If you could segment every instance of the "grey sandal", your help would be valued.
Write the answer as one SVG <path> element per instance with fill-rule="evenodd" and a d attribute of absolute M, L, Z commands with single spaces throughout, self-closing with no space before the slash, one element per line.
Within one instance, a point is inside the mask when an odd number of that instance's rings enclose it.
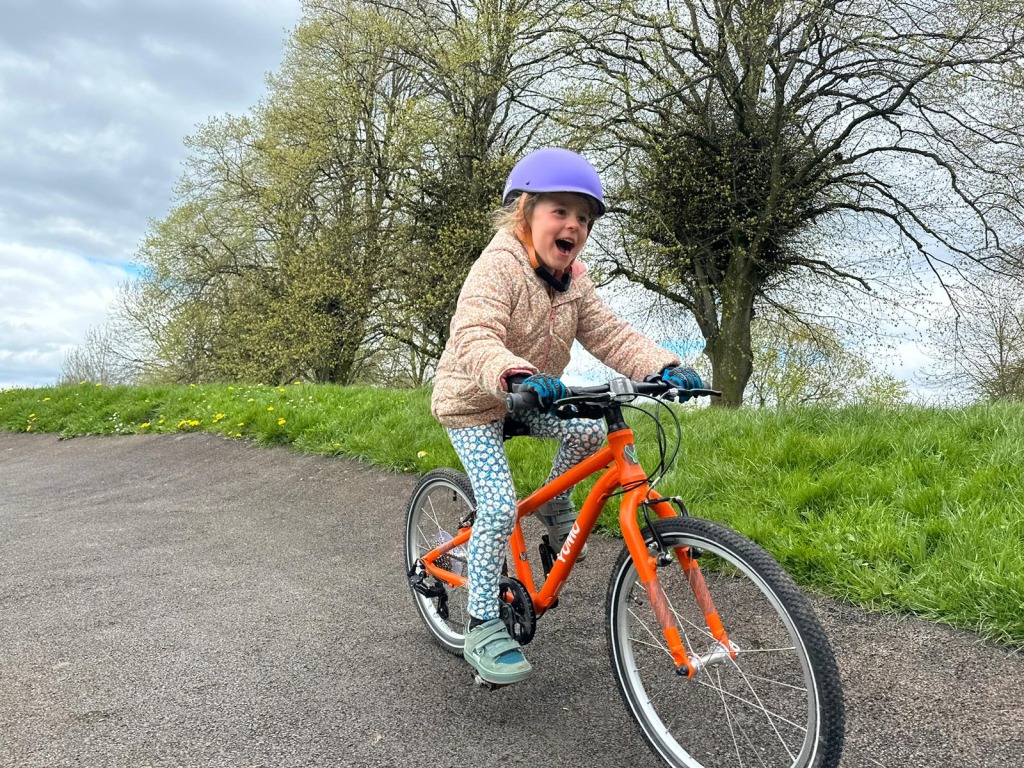
<path fill-rule="evenodd" d="M 520 646 L 509 634 L 504 622 L 500 619 L 493 619 L 466 631 L 464 653 L 464 657 L 476 670 L 480 678 L 485 682 L 497 685 L 506 685 L 524 680 L 532 674 L 532 667 L 523 654 Z"/>

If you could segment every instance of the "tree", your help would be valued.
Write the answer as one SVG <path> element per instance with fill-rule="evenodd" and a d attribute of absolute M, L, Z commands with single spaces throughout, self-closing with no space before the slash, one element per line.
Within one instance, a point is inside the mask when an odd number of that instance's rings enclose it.
<path fill-rule="evenodd" d="M 165 220 L 155 224 L 139 255 L 149 274 L 130 311 L 138 326 L 146 328 L 164 376 L 177 380 L 242 379 L 275 383 L 296 378 L 344 383 L 354 380 L 373 353 L 381 287 L 391 265 L 397 189 L 413 164 L 409 158 L 422 142 L 413 128 L 417 115 L 406 108 L 415 95 L 408 87 L 411 77 L 393 61 L 386 25 L 377 13 L 366 13 L 359 2 L 335 2 L 346 14 L 341 18 L 307 17 L 293 35 L 283 70 L 272 80 L 269 101 L 246 117 L 213 119 L 187 142 L 192 154 L 178 188 L 178 204 Z"/>
<path fill-rule="evenodd" d="M 422 165 L 417 170 L 415 182 L 403 206 L 408 218 L 400 236 L 409 244 L 395 264 L 387 332 L 409 347 L 418 360 L 436 362 L 444 348 L 459 291 L 470 267 L 492 237 L 490 215 L 499 203 L 506 175 L 525 150 L 550 125 L 549 114 L 558 108 L 559 81 L 571 63 L 558 48 L 557 32 L 571 3 L 566 0 L 454 0 L 442 4 L 431 0 L 376 1 L 371 4 L 398 15 L 396 46 L 402 61 L 419 82 L 422 101 L 429 111 Z"/>
<path fill-rule="evenodd" d="M 927 377 L 928 382 L 947 390 L 954 388 L 959 392 L 991 402 L 998 401 L 1024 402 L 1024 297 L 1004 281 L 987 277 L 973 283 L 958 311 L 951 311 L 936 324 L 932 345 L 937 362 Z"/>
<path fill-rule="evenodd" d="M 875 370 L 868 359 L 848 348 L 832 328 L 799 320 L 785 313 L 773 313 L 769 316 L 755 319 L 752 326 L 753 373 L 748 385 L 749 401 L 758 406 L 790 407 L 800 405 L 826 405 L 865 404 L 889 407 L 907 401 L 907 385 L 888 374 Z"/>
<path fill-rule="evenodd" d="M 724 405 L 739 406 L 752 372 L 751 327 L 758 304 L 769 306 L 778 287 L 802 280 L 868 292 L 881 276 L 923 266 L 945 281 L 967 262 L 1013 272 L 1021 263 L 1010 247 L 1024 222 L 1013 175 L 1003 169 L 1018 167 L 1024 145 L 1019 61 L 1024 13 L 1016 3 L 927 0 L 909 5 L 895 0 L 753 0 L 607 3 L 588 0 L 589 12 L 578 24 L 580 64 L 605 95 L 590 114 L 590 130 L 603 129 L 620 173 L 614 185 L 623 245 L 608 252 L 609 275 L 621 275 L 688 309 L 697 321 Z M 878 242 L 904 244 L 901 255 L 884 257 Z"/>
<path fill-rule="evenodd" d="M 125 336 L 117 326 L 117 319 L 111 319 L 102 325 L 88 328 L 83 343 L 65 353 L 59 380 L 59 384 L 70 384 L 86 381 L 110 385 L 131 384 L 136 382 L 139 374 L 139 362 L 124 345 Z"/>

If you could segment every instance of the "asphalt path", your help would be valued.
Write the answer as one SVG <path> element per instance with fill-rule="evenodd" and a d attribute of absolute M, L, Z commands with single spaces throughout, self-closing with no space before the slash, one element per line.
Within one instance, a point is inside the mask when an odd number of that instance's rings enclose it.
<path fill-rule="evenodd" d="M 385 473 L 347 460 L 308 456 L 203 434 L 76 438 L 0 433 L 0 766 L 234 766 L 278 768 L 284 766 L 638 766 L 658 766 L 628 718 L 610 671 L 601 616 L 608 575 L 621 543 L 599 537 L 563 592 L 560 606 L 542 618 L 529 654 L 538 674 L 521 684 L 490 693 L 472 686 L 468 665 L 433 644 L 412 605 L 402 566 L 403 517 L 415 477 Z M 835 647 L 845 685 L 848 727 L 845 766 L 1024 766 L 1024 657 L 970 634 L 818 598 L 814 603 Z"/>

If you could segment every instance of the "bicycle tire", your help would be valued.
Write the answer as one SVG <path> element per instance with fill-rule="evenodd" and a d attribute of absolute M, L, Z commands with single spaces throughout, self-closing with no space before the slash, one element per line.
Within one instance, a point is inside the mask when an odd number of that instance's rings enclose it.
<path fill-rule="evenodd" d="M 768 552 L 731 529 L 706 520 L 681 517 L 655 521 L 653 525 L 666 547 L 691 547 L 700 552 L 697 561 L 731 643 L 739 649 L 735 660 L 721 652 L 722 646 L 712 637 L 682 568 L 675 559 L 657 572 L 691 658 L 702 657 L 707 663 L 689 679 L 678 674 L 628 549 L 618 557 L 609 585 L 606 610 L 610 659 L 625 704 L 653 752 L 674 768 L 713 768 L 742 765 L 800 768 L 834 768 L 839 764 L 844 734 L 844 709 L 840 679 L 831 647 L 806 598 Z M 642 532 L 650 547 L 655 540 L 650 528 Z"/>
<path fill-rule="evenodd" d="M 470 482 L 464 474 L 448 468 L 434 469 L 422 477 L 411 495 L 407 511 L 405 546 L 406 573 L 410 573 L 421 556 L 446 540 L 450 540 L 459 531 L 459 523 L 469 517 L 475 509 L 475 499 Z M 410 587 L 417 610 L 431 634 L 440 645 L 452 654 L 461 655 L 464 647 L 464 632 L 467 620 L 468 592 L 465 588 L 456 588 L 446 585 L 448 616 L 444 618 L 438 610 L 438 601 L 417 591 L 410 581 Z M 465 574 L 466 552 L 454 549 L 449 562 L 452 570 Z"/>

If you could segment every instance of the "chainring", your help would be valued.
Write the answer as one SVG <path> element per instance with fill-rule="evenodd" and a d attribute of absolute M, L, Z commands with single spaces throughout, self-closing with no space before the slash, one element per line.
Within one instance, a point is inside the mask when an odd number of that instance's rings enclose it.
<path fill-rule="evenodd" d="M 526 645 L 534 638 L 536 627 L 536 612 L 531 598 L 524 584 L 514 577 L 504 576 L 499 579 L 500 615 L 512 637 L 521 645 Z"/>

